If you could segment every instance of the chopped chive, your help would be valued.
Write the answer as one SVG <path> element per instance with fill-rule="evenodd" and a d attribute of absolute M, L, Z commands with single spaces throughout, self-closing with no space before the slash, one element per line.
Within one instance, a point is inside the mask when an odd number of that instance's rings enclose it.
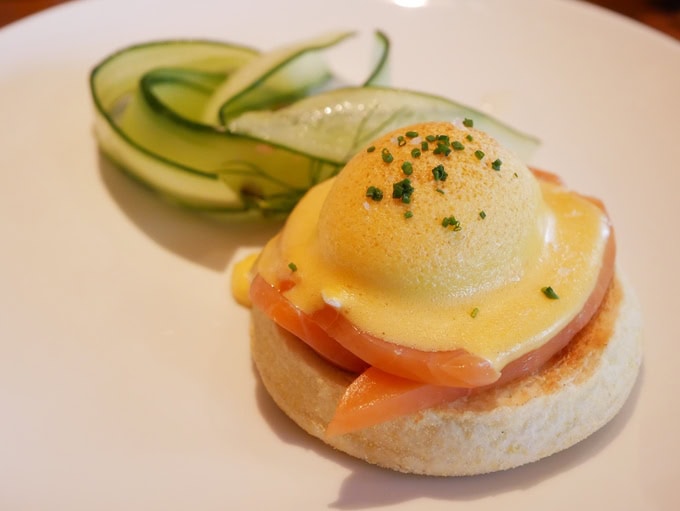
<path fill-rule="evenodd" d="M 479 212 L 479 216 L 481 219 L 485 219 L 486 218 L 486 214 L 484 210 L 483 210 Z"/>
<path fill-rule="evenodd" d="M 472 135 L 471 134 L 467 134 L 466 137 L 465 137 L 467 141 L 472 142 L 474 139 Z"/>
<path fill-rule="evenodd" d="M 444 166 L 441 164 L 433 168 L 432 171 L 435 181 L 445 181 L 448 175 L 448 174 L 445 170 Z"/>
<path fill-rule="evenodd" d="M 445 194 L 445 191 L 444 190 L 440 188 L 436 188 L 435 190 L 436 192 L 441 194 Z"/>
<path fill-rule="evenodd" d="M 503 162 L 499 159 L 497 159 L 493 161 L 491 165 L 493 169 L 494 170 L 499 171 L 501 167 L 502 163 Z"/>
<path fill-rule="evenodd" d="M 406 141 L 404 137 L 405 136 L 399 135 L 397 138 L 397 142 L 399 147 L 406 145 L 407 142 Z"/>
<path fill-rule="evenodd" d="M 441 225 L 446 228 L 451 227 L 452 227 L 454 231 L 459 231 L 461 230 L 461 226 L 459 221 L 453 216 L 448 216 L 450 217 L 445 217 L 442 221 Z"/>
<path fill-rule="evenodd" d="M 406 161 L 402 164 L 401 168 L 403 172 L 407 175 L 408 175 L 412 174 L 413 170 L 413 168 L 411 162 L 407 161 Z"/>
<path fill-rule="evenodd" d="M 448 144 L 440 142 L 439 142 L 433 152 L 435 154 L 444 154 L 444 156 L 448 156 L 450 154 L 451 150 L 451 149 Z"/>
<path fill-rule="evenodd" d="M 417 158 L 421 156 L 421 150 L 417 148 L 413 148 L 415 149 L 412 149 L 411 154 L 414 158 Z"/>
<path fill-rule="evenodd" d="M 418 137 L 418 132 L 414 131 L 408 131 L 405 133 L 406 137 L 410 138 L 414 138 Z"/>
<path fill-rule="evenodd" d="M 428 135 L 427 137 L 426 135 L 426 140 L 429 142 L 433 142 L 438 138 L 434 135 Z"/>
<path fill-rule="evenodd" d="M 421 147 L 422 151 L 427 151 L 429 149 L 429 145 L 427 141 L 422 141 L 421 143 Z"/>
<path fill-rule="evenodd" d="M 392 197 L 401 199 L 402 203 L 410 203 L 411 197 L 412 192 L 413 193 L 414 189 L 409 178 L 402 179 L 403 180 L 393 184 L 393 190 Z"/>
<path fill-rule="evenodd" d="M 549 286 L 541 288 L 541 290 L 546 297 L 550 299 L 559 299 L 559 297 L 551 286 Z"/>
<path fill-rule="evenodd" d="M 383 192 L 378 188 L 374 186 L 369 186 L 367 189 L 366 193 L 366 197 L 368 197 L 375 201 L 379 201 L 382 200 L 383 196 Z"/>
<path fill-rule="evenodd" d="M 467 127 L 473 127 L 474 123 L 474 122 L 472 119 L 466 118 L 463 121 L 463 125 Z"/>
<path fill-rule="evenodd" d="M 393 157 L 389 150 L 383 147 L 382 152 L 382 158 L 385 163 L 390 163 L 393 161 Z"/>
<path fill-rule="evenodd" d="M 375 147 L 374 145 L 367 147 L 367 152 L 370 153 L 374 152 L 376 148 Z"/>
<path fill-rule="evenodd" d="M 485 154 L 484 152 L 480 150 L 476 150 L 475 153 L 474 153 L 477 158 L 478 159 L 480 160 L 484 158 Z"/>
<path fill-rule="evenodd" d="M 407 210 L 404 214 L 404 218 L 408 219 L 412 217 L 413 217 L 413 212 L 411 210 Z"/>
<path fill-rule="evenodd" d="M 289 269 L 293 272 L 296 272 L 297 270 L 298 269 L 296 264 L 292 262 L 291 261 L 288 265 Z"/>
<path fill-rule="evenodd" d="M 457 151 L 462 150 L 466 147 L 459 141 L 454 141 L 451 145 L 453 149 Z"/>
<path fill-rule="evenodd" d="M 470 315 L 472 318 L 476 318 L 479 313 L 479 308 L 475 307 L 470 313 Z"/>

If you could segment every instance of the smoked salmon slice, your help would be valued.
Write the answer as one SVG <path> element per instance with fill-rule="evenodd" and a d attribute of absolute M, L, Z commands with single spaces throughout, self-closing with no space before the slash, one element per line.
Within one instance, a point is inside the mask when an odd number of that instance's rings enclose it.
<path fill-rule="evenodd" d="M 402 416 L 417 412 L 455 400 L 470 393 L 470 389 L 436 386 L 399 377 L 385 372 L 375 367 L 370 367 L 356 378 L 344 394 L 326 431 L 329 436 L 342 434 L 358 430 Z"/>
<path fill-rule="evenodd" d="M 252 281 L 250 291 L 250 297 L 253 305 L 261 309 L 276 323 L 302 340 L 319 354 L 338 367 L 351 372 L 360 373 L 368 367 L 367 363 L 339 344 L 325 331 L 316 323 L 310 320 L 305 314 L 282 295 L 280 290 L 270 284 L 257 274 Z"/>

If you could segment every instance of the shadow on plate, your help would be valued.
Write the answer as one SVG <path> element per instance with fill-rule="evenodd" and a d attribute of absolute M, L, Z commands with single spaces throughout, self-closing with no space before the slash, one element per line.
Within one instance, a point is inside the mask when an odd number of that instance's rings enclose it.
<path fill-rule="evenodd" d="M 126 216 L 143 232 L 161 246 L 183 258 L 216 271 L 224 271 L 238 246 L 262 246 L 281 228 L 282 220 L 239 217 L 220 217 L 203 214 L 171 203 L 128 175 L 99 152 L 99 165 L 100 175 L 105 186 L 112 198 Z"/>
<path fill-rule="evenodd" d="M 254 367 L 257 382 L 256 397 L 259 409 L 263 417 L 282 441 L 315 451 L 319 455 L 348 469 L 351 473 L 342 483 L 339 489 L 337 499 L 329 503 L 329 509 L 352 510 L 387 506 L 422 498 L 446 501 L 472 501 L 512 491 L 528 489 L 544 480 L 549 479 L 580 465 L 606 448 L 624 429 L 635 409 L 644 376 L 644 365 L 630 396 L 617 416 L 604 427 L 586 439 L 566 450 L 533 463 L 509 470 L 484 475 L 463 477 L 432 477 L 400 473 L 367 464 L 333 449 L 303 431 L 279 409 L 269 396 Z"/>

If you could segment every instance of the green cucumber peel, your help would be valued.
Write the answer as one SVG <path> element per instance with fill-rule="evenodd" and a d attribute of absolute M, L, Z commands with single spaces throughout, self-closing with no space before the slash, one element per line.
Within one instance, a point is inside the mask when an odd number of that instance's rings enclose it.
<path fill-rule="evenodd" d="M 203 40 L 159 41 L 126 47 L 103 60 L 91 71 L 90 86 L 95 108 L 95 134 L 101 151 L 131 176 L 174 203 L 204 211 L 238 213 L 255 210 L 264 215 L 288 213 L 309 188 L 339 172 L 348 159 L 371 140 L 388 131 L 414 122 L 474 118 L 476 127 L 484 129 L 525 158 L 536 148 L 537 140 L 481 112 L 442 97 L 383 86 L 389 74 L 390 39 L 382 32 L 374 32 L 374 57 L 370 72 L 360 86 L 336 88 L 329 66 L 322 60 L 326 50 L 351 36 L 353 32 L 340 32 L 264 54 L 248 47 Z M 227 102 L 226 125 L 205 121 L 206 108 L 235 76 L 242 85 L 257 74 L 268 78 L 249 85 Z M 271 68 L 262 65 L 268 60 Z"/>
<path fill-rule="evenodd" d="M 434 121 L 454 121 L 472 117 L 476 127 L 489 133 L 526 160 L 535 151 L 539 144 L 538 140 L 478 110 L 440 96 L 402 89 L 372 86 L 337 89 L 305 98 L 285 108 L 272 112 L 248 112 L 230 121 L 227 126 L 230 132 L 255 138 L 303 152 L 310 157 L 322 159 L 341 165 L 372 140 L 385 133 L 403 126 L 419 122 Z"/>
<path fill-rule="evenodd" d="M 278 48 L 262 54 L 237 70 L 216 90 L 206 104 L 202 121 L 207 124 L 224 124 L 228 118 L 242 112 L 262 107 L 263 101 L 287 102 L 302 96 L 310 89 L 320 86 L 332 77 L 331 71 L 321 54 L 323 50 L 331 47 L 354 35 L 354 32 L 345 31 L 331 33 L 291 45 Z"/>

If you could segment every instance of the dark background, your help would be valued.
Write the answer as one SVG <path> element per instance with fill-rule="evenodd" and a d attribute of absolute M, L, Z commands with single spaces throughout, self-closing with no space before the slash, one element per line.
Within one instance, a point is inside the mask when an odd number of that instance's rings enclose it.
<path fill-rule="evenodd" d="M 626 16 L 641 22 L 680 40 L 680 0 L 589 0 L 590 2 L 620 13 Z M 70 0 L 0 0 L 0 27 L 38 11 Z"/>

